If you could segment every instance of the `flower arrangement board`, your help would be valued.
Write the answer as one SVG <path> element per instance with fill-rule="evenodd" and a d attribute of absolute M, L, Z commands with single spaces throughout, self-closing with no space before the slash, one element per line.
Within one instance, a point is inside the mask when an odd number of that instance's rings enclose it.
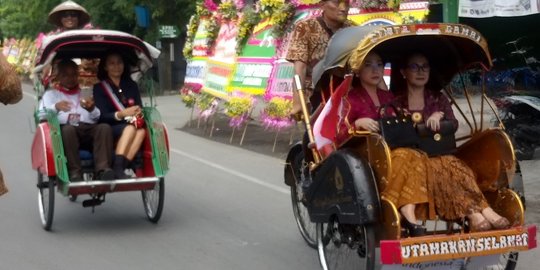
<path fill-rule="evenodd" d="M 226 98 L 228 95 L 230 82 L 234 73 L 235 63 L 227 63 L 219 61 L 216 61 L 212 59 L 208 59 L 207 64 L 207 71 L 204 83 L 203 90 L 205 92 L 216 97 L 222 98 Z"/>
<path fill-rule="evenodd" d="M 276 42 L 272 34 L 272 26 L 267 18 L 255 26 L 252 34 L 247 41 L 239 57 L 273 58 L 276 53 Z"/>
<path fill-rule="evenodd" d="M 359 25 L 388 25 L 405 24 L 415 22 L 423 21 L 429 12 L 429 1 L 421 1 L 419 2 L 413 2 L 401 3 L 399 7 L 399 12 L 395 12 L 391 9 L 385 10 L 361 10 L 357 8 L 351 8 L 349 11 L 349 19 Z"/>
<path fill-rule="evenodd" d="M 277 97 L 292 98 L 292 87 L 294 72 L 294 68 L 293 64 L 283 59 L 276 62 L 274 71 L 272 75 L 272 78 L 265 94 L 265 98 L 269 99 L 273 97 Z"/>
<path fill-rule="evenodd" d="M 212 50 L 210 58 L 215 61 L 219 61 L 231 64 L 236 62 L 236 49 L 238 32 L 239 28 L 235 21 L 223 21 L 220 28 L 213 50 Z"/>
<path fill-rule="evenodd" d="M 230 84 L 230 89 L 233 91 L 238 91 L 247 94 L 256 95 L 260 95 L 264 94 L 267 88 L 270 76 L 271 76 L 274 65 L 272 63 L 272 59 L 252 58 L 239 58 L 232 80 Z"/>
<path fill-rule="evenodd" d="M 227 96 L 229 85 L 233 76 L 236 63 L 236 46 L 237 42 L 236 40 L 238 33 L 238 27 L 234 21 L 225 21 L 221 26 L 215 45 L 208 60 L 207 70 L 203 90 L 208 93 L 222 98 Z"/>
<path fill-rule="evenodd" d="M 187 84 L 202 87 L 204 83 L 207 71 L 207 57 L 195 57 L 187 60 L 186 73 L 184 83 Z"/>
<path fill-rule="evenodd" d="M 208 25 L 209 20 L 208 16 L 200 19 L 200 24 L 199 22 L 198 27 L 195 36 L 193 40 L 193 48 L 192 55 L 195 57 L 203 57 L 208 56 L 208 52 L 210 48 L 208 46 L 208 31 L 206 26 Z"/>

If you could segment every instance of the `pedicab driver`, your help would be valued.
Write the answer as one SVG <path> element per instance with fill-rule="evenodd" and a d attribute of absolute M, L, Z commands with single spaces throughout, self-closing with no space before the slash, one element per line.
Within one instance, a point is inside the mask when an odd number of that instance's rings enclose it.
<path fill-rule="evenodd" d="M 292 40 L 285 59 L 293 63 L 295 73 L 300 77 L 300 81 L 310 101 L 312 110 L 315 110 L 321 102 L 321 96 L 320 92 L 313 92 L 312 82 L 311 77 L 313 68 L 325 55 L 328 43 L 333 34 L 340 29 L 355 25 L 354 22 L 347 19 L 350 6 L 349 0 L 321 0 L 319 5 L 322 12 L 320 16 L 307 19 L 297 23 L 292 34 Z M 299 96 L 298 91 L 293 91 L 293 100 L 292 109 L 290 115 L 298 119 L 302 111 L 302 107 Z M 311 151 L 308 151 L 307 145 L 309 140 L 306 132 L 303 138 L 302 148 L 306 161 L 312 160 Z"/>
<path fill-rule="evenodd" d="M 332 35 L 339 29 L 355 25 L 354 22 L 347 19 L 350 6 L 349 0 L 320 0 L 320 8 L 323 15 L 316 17 L 307 19 L 297 23 L 294 30 L 291 43 L 286 56 L 286 59 L 294 64 L 294 68 L 295 74 L 299 75 L 303 87 L 310 96 L 311 107 L 314 111 L 321 102 L 321 97 L 319 92 L 313 93 L 311 78 L 312 70 L 317 63 L 324 57 L 328 43 Z M 294 116 L 301 113 L 301 106 L 299 97 L 297 91 L 293 91 L 293 103 L 290 115 Z"/>
<path fill-rule="evenodd" d="M 114 173 L 110 167 L 112 159 L 113 145 L 112 132 L 111 127 L 107 124 L 96 124 L 100 116 L 100 110 L 95 106 L 93 98 L 90 96 L 82 97 L 78 82 L 78 67 L 76 63 L 71 60 L 63 59 L 57 65 L 57 78 L 58 82 L 52 89 L 48 89 L 43 96 L 42 101 L 42 108 L 53 111 L 58 113 L 58 119 L 60 124 L 65 155 L 66 155 L 70 181 L 83 181 L 81 163 L 79 155 L 79 149 L 84 148 L 93 152 L 95 168 L 98 180 L 110 180 L 114 179 Z"/>

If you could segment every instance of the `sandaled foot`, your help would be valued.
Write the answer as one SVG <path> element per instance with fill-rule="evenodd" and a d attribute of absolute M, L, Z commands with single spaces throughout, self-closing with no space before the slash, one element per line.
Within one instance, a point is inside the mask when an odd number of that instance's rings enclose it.
<path fill-rule="evenodd" d="M 482 220 L 484 221 L 475 224 L 471 224 L 471 231 L 474 232 L 488 231 L 488 230 L 492 229 L 491 223 L 487 220 Z"/>
<path fill-rule="evenodd" d="M 510 227 L 510 223 L 507 218 L 502 217 L 493 222 L 491 222 L 491 225 L 496 229 L 505 229 Z"/>
<path fill-rule="evenodd" d="M 425 235 L 427 230 L 426 229 L 424 226 L 417 224 L 409 222 L 406 218 L 403 218 L 401 222 L 401 223 L 405 229 L 406 228 L 409 233 L 410 236 L 414 237 L 421 236 Z"/>

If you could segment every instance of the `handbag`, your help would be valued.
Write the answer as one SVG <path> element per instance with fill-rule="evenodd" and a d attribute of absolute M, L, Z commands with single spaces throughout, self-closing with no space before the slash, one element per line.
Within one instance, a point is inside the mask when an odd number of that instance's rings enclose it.
<path fill-rule="evenodd" d="M 419 139 L 413 122 L 410 115 L 404 113 L 402 109 L 398 110 L 393 104 L 385 104 L 380 107 L 378 111 L 379 117 L 379 126 L 381 133 L 389 147 L 392 149 L 402 147 L 417 147 Z M 388 115 L 389 108 L 393 109 L 394 115 Z"/>
<path fill-rule="evenodd" d="M 447 120 L 440 120 L 440 131 L 435 132 L 430 129 L 423 123 L 416 126 L 417 131 L 419 138 L 418 148 L 425 152 L 431 157 L 435 156 L 451 154 L 456 151 L 456 146 L 455 133 L 456 129 L 454 125 L 451 121 Z"/>
<path fill-rule="evenodd" d="M 10 104 L 14 104 L 18 102 L 22 99 L 22 87 L 20 79 L 18 75 L 11 65 L 7 61 L 2 53 L 0 53 L 0 102 L 5 105 Z"/>

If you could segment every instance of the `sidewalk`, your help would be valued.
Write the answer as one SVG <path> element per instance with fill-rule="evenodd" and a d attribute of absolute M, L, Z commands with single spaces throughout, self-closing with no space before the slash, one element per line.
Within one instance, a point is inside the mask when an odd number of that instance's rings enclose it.
<path fill-rule="evenodd" d="M 251 119 L 248 123 L 241 146 L 240 144 L 244 131 L 244 126 L 239 129 L 235 129 L 233 135 L 233 128 L 229 126 L 229 118 L 222 113 L 216 113 L 214 119 L 214 127 L 211 135 L 212 125 L 212 117 L 206 122 L 198 121 L 195 111 L 190 121 L 191 109 L 185 107 L 178 95 L 171 95 L 167 96 L 159 96 L 156 100 L 158 108 L 162 116 L 163 120 L 167 125 L 170 132 L 184 132 L 210 140 L 239 147 L 247 150 L 275 157 L 284 160 L 291 144 L 301 140 L 304 131 L 301 126 L 293 126 L 279 132 L 276 138 L 276 132 L 264 128 L 259 120 L 259 113 L 262 108 L 255 108 Z M 144 98 L 143 101 L 148 103 L 148 99 Z M 274 147 L 275 140 L 275 149 L 272 151 Z"/>

